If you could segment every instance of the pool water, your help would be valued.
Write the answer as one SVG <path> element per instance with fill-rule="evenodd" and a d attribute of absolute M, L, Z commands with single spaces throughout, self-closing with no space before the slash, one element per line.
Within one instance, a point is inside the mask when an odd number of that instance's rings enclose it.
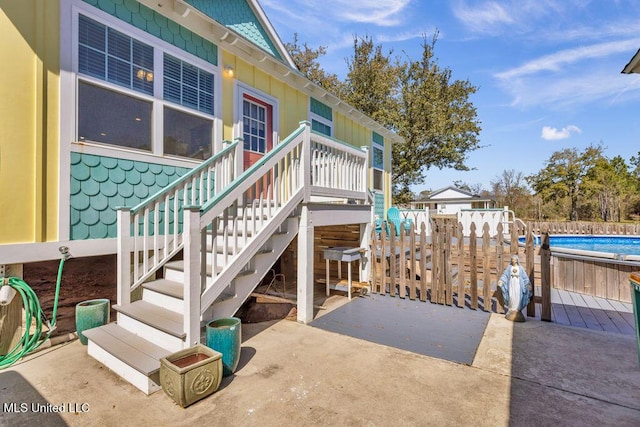
<path fill-rule="evenodd" d="M 590 235 L 586 236 L 578 235 L 550 235 L 550 245 L 551 247 L 603 252 L 619 254 L 636 255 L 640 255 L 640 236 L 594 236 Z M 535 244 L 539 244 L 539 238 L 536 238 Z M 519 239 L 524 242 L 523 238 Z"/>

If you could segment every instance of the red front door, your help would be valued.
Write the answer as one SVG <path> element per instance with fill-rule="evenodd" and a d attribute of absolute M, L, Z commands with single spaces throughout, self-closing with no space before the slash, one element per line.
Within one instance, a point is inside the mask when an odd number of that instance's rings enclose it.
<path fill-rule="evenodd" d="M 272 124 L 272 106 L 258 99 L 244 93 L 243 98 L 243 128 L 244 150 L 244 168 L 246 169 L 258 160 L 273 147 Z"/>
<path fill-rule="evenodd" d="M 243 98 L 243 130 L 242 130 L 244 142 L 244 168 L 245 170 L 261 158 L 273 148 L 273 109 L 271 105 L 261 100 L 244 93 Z M 267 197 L 269 192 L 269 187 L 272 180 L 270 176 L 266 175 L 256 183 L 253 198 Z"/>

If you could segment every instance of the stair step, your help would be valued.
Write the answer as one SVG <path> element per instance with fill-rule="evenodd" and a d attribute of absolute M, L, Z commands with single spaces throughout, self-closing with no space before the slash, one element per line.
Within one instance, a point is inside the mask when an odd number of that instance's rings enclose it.
<path fill-rule="evenodd" d="M 160 359 L 171 353 L 170 351 L 154 344 L 122 328 L 115 323 L 110 324 L 84 331 L 83 335 L 109 353 L 144 375 L 149 376 L 157 372 L 160 368 Z"/>
<path fill-rule="evenodd" d="M 177 261 L 167 262 L 164 266 L 177 271 L 184 272 L 184 261 L 179 260 Z M 237 276 L 242 276 L 254 274 L 256 270 L 244 270 L 239 272 Z M 211 276 L 212 266 L 207 264 L 207 276 Z M 273 250 L 264 250 L 257 253 L 260 254 L 268 254 L 273 252 Z M 217 266 L 218 273 L 224 269 L 220 266 Z"/>
<path fill-rule="evenodd" d="M 226 248 L 221 238 L 216 241 L 216 253 L 220 254 L 224 252 Z M 212 246 L 213 248 L 212 242 L 208 241 L 207 243 L 206 250 L 209 253 L 213 252 L 212 251 Z M 239 238 L 238 244 L 237 251 L 241 251 L 243 247 L 242 243 Z"/>
<path fill-rule="evenodd" d="M 113 307 L 118 312 L 161 331 L 167 334 L 183 340 L 187 337 L 184 331 L 183 315 L 141 300 L 125 306 L 117 305 Z"/>
<path fill-rule="evenodd" d="M 175 261 L 171 261 L 166 263 L 165 265 L 165 269 L 172 269 L 176 271 L 184 272 L 184 261 L 182 260 L 179 260 Z M 212 267 L 211 265 L 207 265 L 207 269 L 206 274 L 208 276 L 212 276 Z M 218 265 L 216 271 L 217 269 L 217 273 L 219 273 L 223 270 L 222 266 Z"/>
<path fill-rule="evenodd" d="M 84 331 L 83 333 L 88 339 L 87 353 L 115 373 L 148 395 L 161 390 L 159 374 L 160 364 L 160 359 L 172 353 L 171 351 L 156 345 L 124 329 L 115 323 L 111 323 L 100 327 Z"/>
<path fill-rule="evenodd" d="M 183 299 L 184 288 L 183 284 L 178 282 L 164 279 L 159 279 L 153 281 L 147 282 L 142 284 L 142 287 L 167 296 L 179 299 Z"/>

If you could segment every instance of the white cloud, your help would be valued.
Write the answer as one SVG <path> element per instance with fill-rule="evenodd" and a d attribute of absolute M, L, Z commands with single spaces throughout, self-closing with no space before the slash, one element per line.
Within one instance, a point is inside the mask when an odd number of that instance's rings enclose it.
<path fill-rule="evenodd" d="M 409 40 L 416 38 L 422 38 L 424 34 L 434 34 L 435 28 L 430 30 L 424 30 L 406 31 L 401 33 L 395 34 L 383 34 L 375 36 L 375 41 L 381 43 L 386 43 L 399 42 Z"/>
<path fill-rule="evenodd" d="M 459 3 L 453 10 L 454 15 L 468 27 L 474 31 L 479 32 L 491 32 L 497 25 L 504 24 L 513 24 L 515 21 L 503 4 L 494 1 L 490 1 L 482 4 L 476 7 L 471 7 L 464 3 Z"/>
<path fill-rule="evenodd" d="M 588 46 L 581 46 L 576 48 L 563 50 L 537 58 L 515 68 L 495 74 L 501 80 L 511 79 L 527 75 L 539 73 L 545 71 L 559 71 L 564 66 L 591 59 L 600 58 L 617 54 L 617 53 L 634 51 L 640 43 L 640 38 L 625 40 L 604 43 L 600 43 Z"/>
<path fill-rule="evenodd" d="M 277 0 L 261 0 L 265 7 L 277 10 L 288 15 L 293 19 L 289 24 L 310 26 L 306 19 L 311 18 L 315 21 L 324 24 L 319 27 L 323 29 L 333 21 L 374 24 L 381 27 L 398 26 L 403 24 L 404 20 L 403 13 L 412 0 L 380 0 L 373 2 L 369 0 L 324 0 L 320 2 L 296 0 L 291 0 L 284 2 Z"/>
<path fill-rule="evenodd" d="M 545 31 L 532 33 L 529 38 L 535 42 L 569 42 L 577 40 L 583 42 L 592 40 L 596 40 L 600 41 L 610 39 L 635 37 L 638 33 L 637 28 L 640 27 L 640 20 L 637 18 L 625 18 L 627 17 L 610 22 L 596 22 L 594 26 L 576 22 L 567 27 L 556 29 L 545 29 Z"/>
<path fill-rule="evenodd" d="M 325 0 L 325 7 L 339 11 L 338 15 L 347 20 L 362 23 L 369 23 L 381 26 L 392 26 L 401 25 L 403 21 L 401 13 L 411 0 L 380 0 L 373 2 L 369 0 Z"/>
<path fill-rule="evenodd" d="M 546 140 L 555 140 L 566 139 L 570 137 L 572 133 L 582 133 L 581 129 L 574 125 L 569 125 L 559 130 L 553 127 L 545 126 L 543 127 L 541 137 Z"/>
<path fill-rule="evenodd" d="M 512 100 L 509 105 L 513 107 L 542 107 L 557 111 L 574 109 L 578 106 L 596 102 L 607 102 L 614 103 L 640 100 L 640 78 L 634 78 L 620 73 L 625 60 L 621 59 L 614 62 L 618 67 L 611 64 L 604 66 L 597 64 L 580 67 L 569 72 L 550 75 L 529 76 L 499 81 L 501 88 L 510 95 Z"/>

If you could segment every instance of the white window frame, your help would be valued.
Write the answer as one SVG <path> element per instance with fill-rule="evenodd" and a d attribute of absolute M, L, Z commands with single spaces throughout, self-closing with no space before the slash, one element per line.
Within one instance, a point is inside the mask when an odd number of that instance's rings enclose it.
<path fill-rule="evenodd" d="M 192 168 L 201 162 L 201 160 L 171 155 L 163 154 L 163 110 L 165 106 L 212 121 L 212 154 L 218 152 L 222 146 L 223 125 L 222 118 L 222 74 L 219 67 L 190 54 L 179 48 L 133 26 L 81 0 L 60 0 L 60 104 L 59 157 L 60 161 L 59 182 L 59 200 L 68 200 L 70 193 L 70 152 L 76 152 L 121 158 L 152 163 Z M 154 50 L 154 95 L 150 96 L 106 81 L 78 74 L 78 31 L 79 13 L 151 46 Z M 152 147 L 150 151 L 90 141 L 77 141 L 78 116 L 77 112 L 78 98 L 78 84 L 80 80 L 103 88 L 143 100 L 152 102 L 152 119 L 153 123 L 151 131 Z M 214 115 L 203 113 L 163 99 L 163 62 L 165 52 L 185 62 L 200 68 L 214 75 Z M 60 203 L 58 223 L 59 238 L 64 241 L 68 238 L 70 231 L 69 221 L 70 207 L 68 203 Z M 218 48 L 218 64 L 221 64 L 221 52 Z"/>
<path fill-rule="evenodd" d="M 78 144 L 94 147 L 100 151 L 118 149 L 140 154 L 152 155 L 157 161 L 174 157 L 190 161 L 190 159 L 163 153 L 163 110 L 165 105 L 179 111 L 212 121 L 212 150 L 214 154 L 219 148 L 218 143 L 222 138 L 222 81 L 222 75 L 219 71 L 219 67 L 194 56 L 176 47 L 79 0 L 62 0 L 62 4 L 68 4 L 71 10 L 70 23 L 61 22 L 62 32 L 66 28 L 69 33 L 67 37 L 61 37 L 61 50 L 67 51 L 60 56 L 70 62 L 70 82 L 61 82 L 64 93 L 73 94 L 68 99 L 71 105 L 64 108 L 72 127 L 66 130 L 67 134 L 61 141 L 71 141 L 71 145 Z M 154 50 L 154 95 L 148 95 L 99 79 L 78 73 L 78 17 L 79 13 L 151 46 Z M 141 150 L 97 142 L 82 142 L 77 140 L 77 86 L 79 81 L 84 81 L 97 86 L 146 101 L 152 102 L 152 151 L 140 153 Z M 214 115 L 207 114 L 164 99 L 163 92 L 163 61 L 165 53 L 214 75 Z M 66 38 L 69 42 L 62 43 Z M 61 107 L 61 117 L 63 112 Z"/>
<path fill-rule="evenodd" d="M 332 137 L 334 136 L 334 128 L 333 123 L 334 113 L 333 108 L 331 109 L 332 113 L 332 120 L 329 120 L 322 116 L 318 115 L 318 114 L 311 111 L 311 98 L 309 98 L 309 121 L 311 124 L 314 120 L 329 127 L 330 131 L 330 135 L 327 136 Z"/>
<path fill-rule="evenodd" d="M 279 143 L 278 134 L 279 136 L 279 101 L 278 99 L 263 92 L 244 83 L 235 80 L 234 85 L 235 98 L 234 109 L 234 119 L 233 134 L 234 138 L 243 138 L 243 103 L 245 94 L 257 99 L 272 106 L 272 149 Z"/>
<path fill-rule="evenodd" d="M 373 135 L 372 133 L 371 152 L 371 157 L 372 177 L 372 181 L 371 185 L 374 190 L 383 192 L 385 185 L 384 179 L 385 171 L 385 153 L 384 146 L 374 141 L 373 140 Z M 374 154 L 376 148 L 382 151 L 383 161 L 382 170 L 374 165 Z M 381 172 L 381 177 L 380 181 L 381 185 L 381 188 L 375 188 L 375 172 L 377 171 Z"/>

